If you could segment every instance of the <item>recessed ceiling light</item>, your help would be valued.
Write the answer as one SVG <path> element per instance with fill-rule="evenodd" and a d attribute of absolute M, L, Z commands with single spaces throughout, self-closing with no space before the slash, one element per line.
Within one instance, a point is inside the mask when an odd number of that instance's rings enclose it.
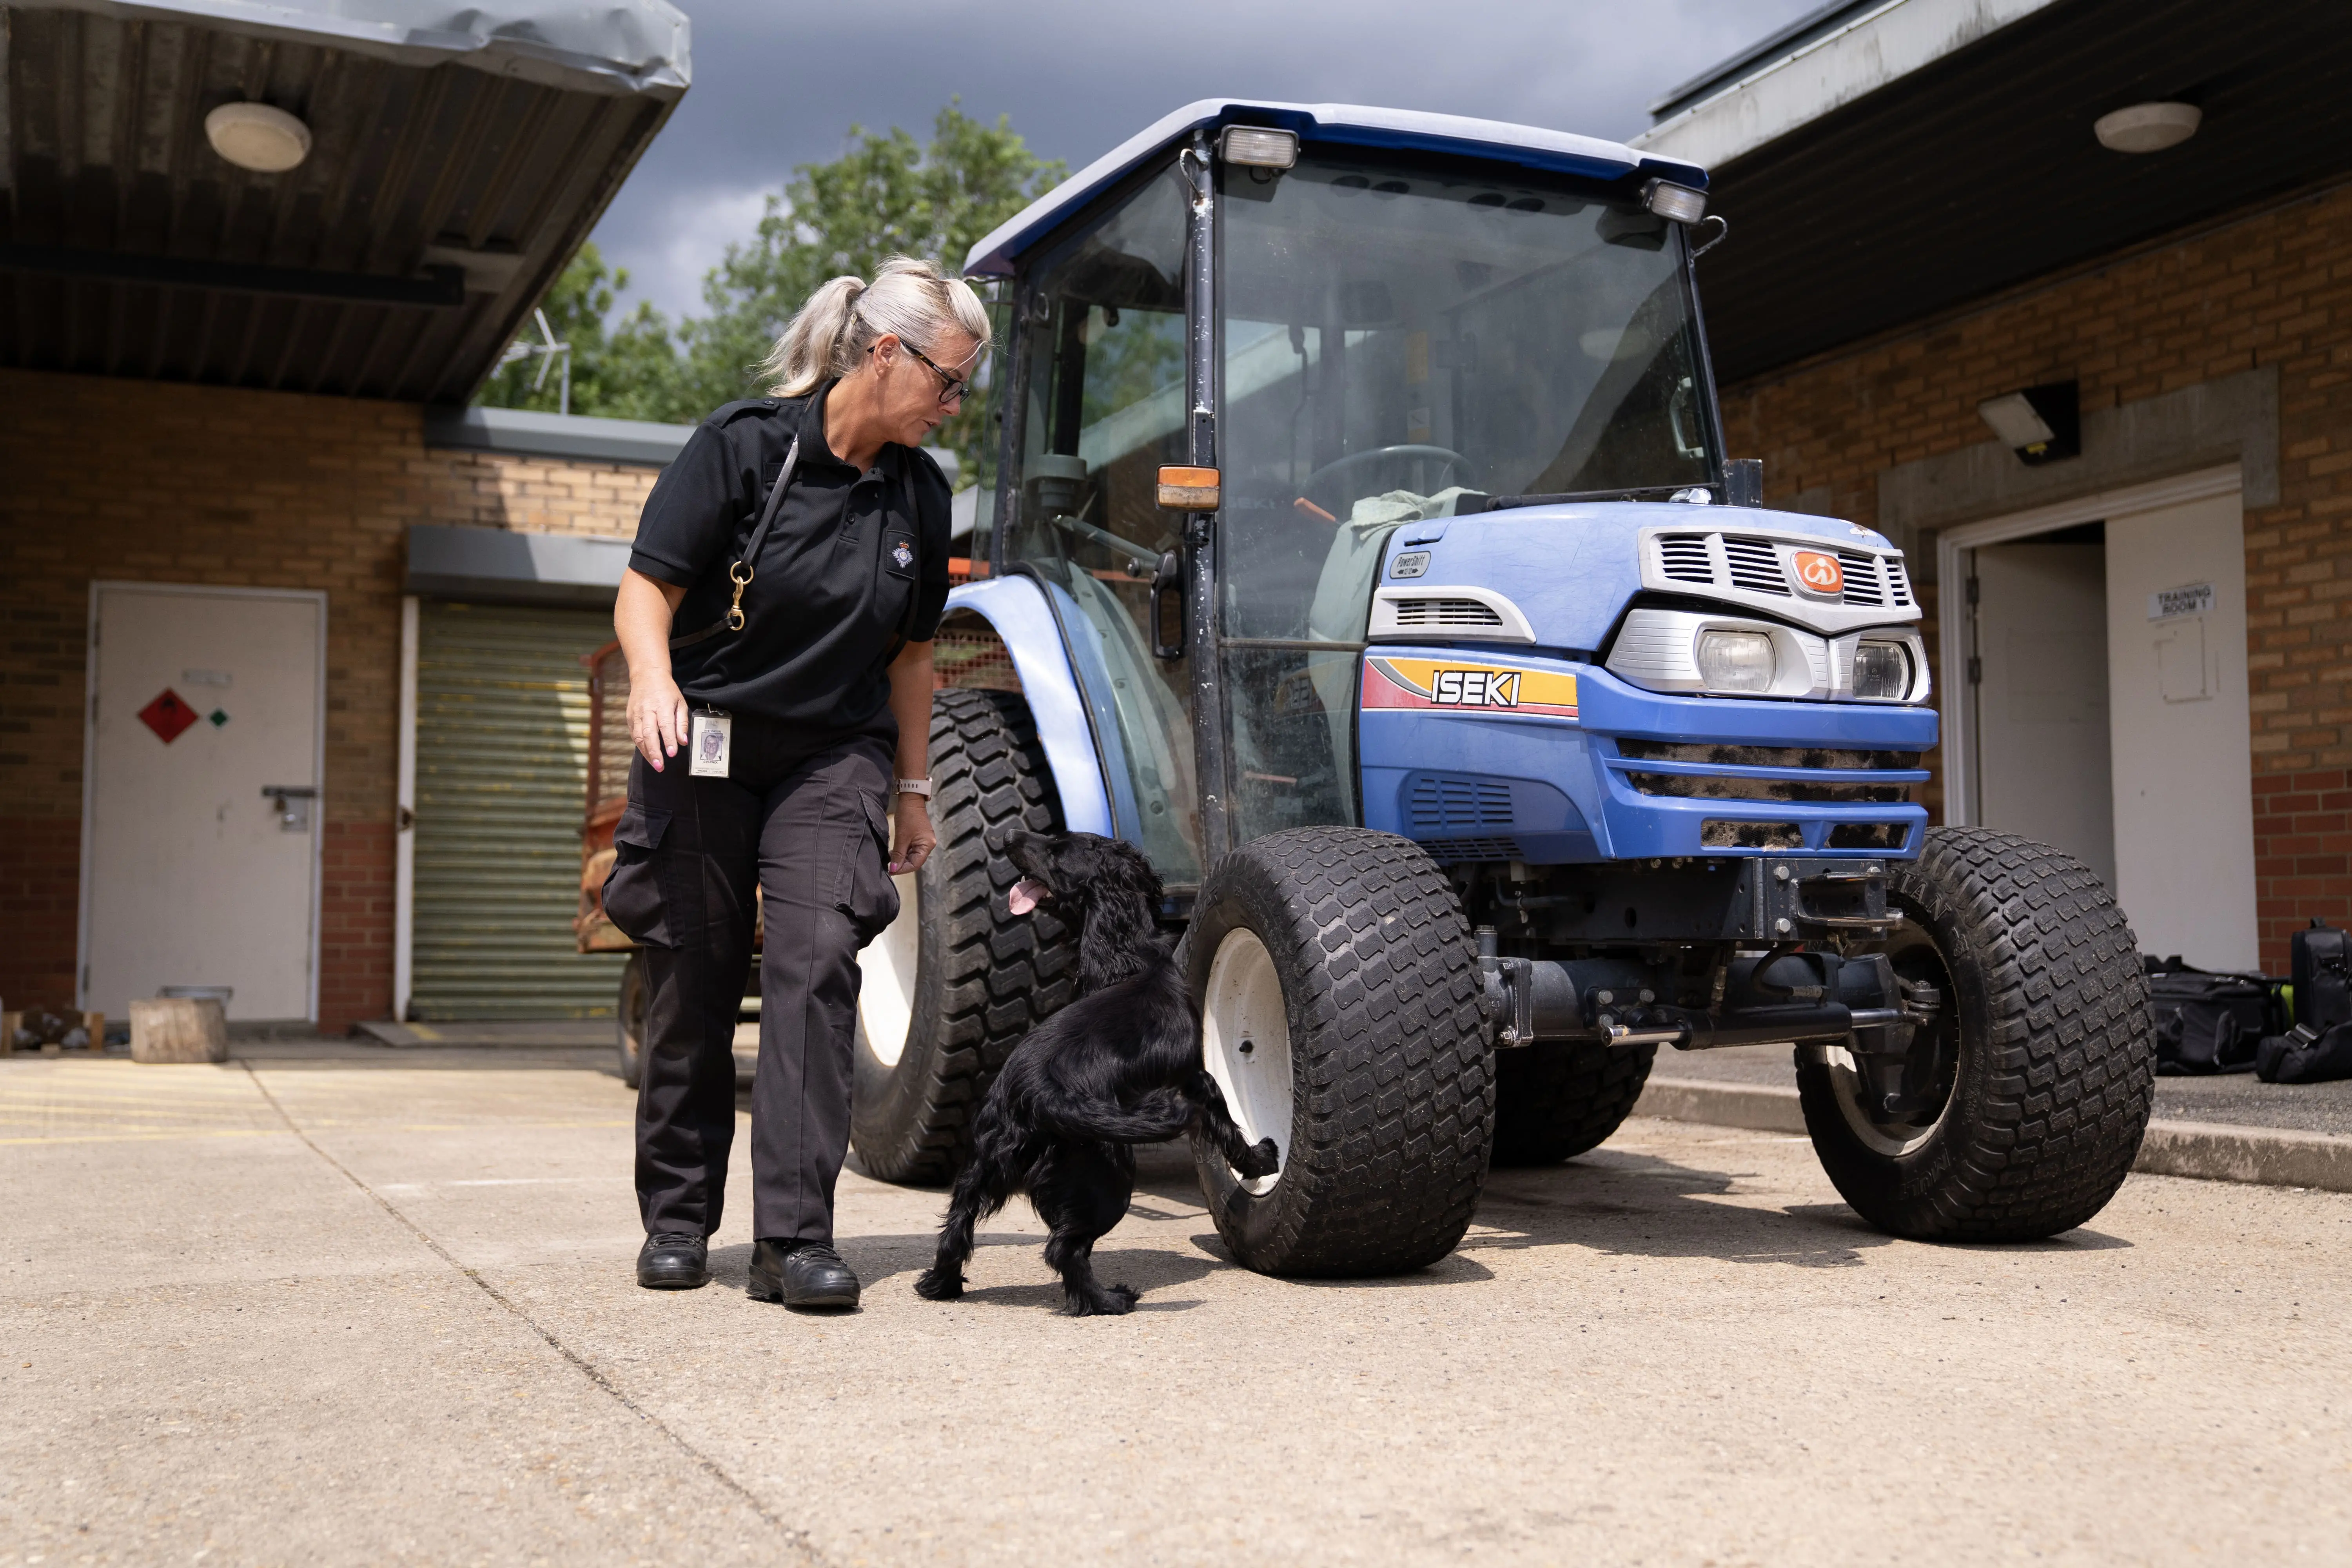
<path fill-rule="evenodd" d="M 2200 127 L 2202 110 L 2196 105 L 2181 102 L 2166 101 L 2136 104 L 2101 116 L 2093 126 L 2099 143 L 2112 151 L 2127 153 L 2147 153 L 2168 149 L 2189 140 Z"/>
<path fill-rule="evenodd" d="M 228 102 L 216 107 L 205 116 L 205 128 L 208 142 L 220 156 L 236 166 L 257 173 L 271 174 L 285 172 L 300 164 L 310 153 L 313 140 L 308 127 L 296 116 L 268 105 L 248 102 Z"/>

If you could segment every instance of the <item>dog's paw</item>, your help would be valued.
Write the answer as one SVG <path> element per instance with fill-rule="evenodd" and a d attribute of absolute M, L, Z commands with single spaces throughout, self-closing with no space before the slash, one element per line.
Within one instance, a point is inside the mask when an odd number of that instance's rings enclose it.
<path fill-rule="evenodd" d="M 927 1270 L 917 1279 L 914 1287 L 917 1294 L 924 1299 L 936 1301 L 946 1301 L 959 1299 L 963 1293 L 965 1282 L 961 1273 L 944 1274 L 937 1268 Z"/>
<path fill-rule="evenodd" d="M 1075 1297 L 1068 1302 L 1068 1315 L 1075 1317 L 1126 1315 L 1133 1310 L 1139 1293 L 1122 1285 L 1117 1285 L 1097 1290 L 1092 1297 Z"/>
<path fill-rule="evenodd" d="M 1235 1170 L 1245 1179 L 1254 1179 L 1276 1173 L 1279 1167 L 1279 1157 L 1276 1143 L 1269 1137 L 1262 1140 L 1249 1150 L 1242 1160 L 1235 1162 Z"/>

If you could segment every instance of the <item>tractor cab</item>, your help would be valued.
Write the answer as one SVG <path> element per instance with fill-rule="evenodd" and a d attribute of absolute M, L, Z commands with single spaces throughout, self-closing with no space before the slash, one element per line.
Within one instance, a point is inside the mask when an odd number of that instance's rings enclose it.
<path fill-rule="evenodd" d="M 969 270 L 1006 280 L 998 383 L 1005 435 L 992 560 L 1044 585 L 1067 638 L 1107 777 L 1111 828 L 1147 850 L 1171 887 L 1192 887 L 1226 849 L 1278 828 L 1361 820 L 1354 700 L 1381 565 L 1400 528 L 1441 537 L 1444 520 L 1542 495 L 1722 500 L 1725 457 L 1688 266 L 1705 174 L 1601 142 L 1436 116 L 1332 107 L 1198 104 L 1147 131 L 975 247 Z M 1387 630 L 1529 632 L 1492 590 L 1402 605 Z M 1526 528 L 1525 568 L 1564 585 L 1574 570 L 1576 540 Z M 1162 468 L 1213 469 L 1192 495 L 1162 496 Z"/>

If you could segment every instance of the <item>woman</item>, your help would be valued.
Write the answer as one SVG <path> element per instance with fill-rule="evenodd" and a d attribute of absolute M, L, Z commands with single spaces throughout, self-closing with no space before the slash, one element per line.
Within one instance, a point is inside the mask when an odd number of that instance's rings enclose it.
<path fill-rule="evenodd" d="M 984 310 L 969 287 L 903 257 L 884 264 L 870 285 L 845 276 L 824 285 L 793 318 L 763 366 L 773 395 L 724 406 L 699 426 L 650 494 L 615 606 L 615 626 L 629 668 L 628 725 L 636 751 L 604 900 L 609 916 L 641 944 L 648 985 L 635 1178 L 646 1232 L 638 1283 L 651 1289 L 692 1289 L 708 1282 L 707 1239 L 719 1228 L 736 1101 L 732 1037 L 748 976 L 756 898 L 765 899 L 758 1067 L 752 1092 L 753 1236 L 751 1294 L 798 1307 L 853 1307 L 860 1285 L 831 1245 L 835 1184 L 847 1147 L 859 948 L 891 922 L 899 906 L 889 875 L 915 870 L 932 851 L 927 745 L 933 681 L 930 644 L 949 588 L 950 489 L 920 442 L 958 407 L 991 332 Z M 895 852 L 887 805 L 896 800 Z"/>

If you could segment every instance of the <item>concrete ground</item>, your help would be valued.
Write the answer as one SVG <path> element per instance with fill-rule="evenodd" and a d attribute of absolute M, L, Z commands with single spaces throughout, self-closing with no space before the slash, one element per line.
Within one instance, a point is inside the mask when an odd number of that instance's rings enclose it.
<path fill-rule="evenodd" d="M 2202 1077 L 2159 1077 L 2156 1081 L 2155 1117 L 2159 1120 L 2271 1128 L 2337 1136 L 2352 1136 L 2352 1080 L 2301 1085 L 2263 1083 L 2249 1072 Z M 1655 1076 L 1796 1087 L 1792 1049 L 1785 1045 L 1684 1052 L 1660 1050 L 1653 1070 Z"/>
<path fill-rule="evenodd" d="M 913 1296 L 940 1196 L 843 1178 L 841 1247 L 869 1286 L 859 1315 L 816 1320 L 746 1300 L 741 1223 L 721 1235 L 713 1288 L 675 1296 L 634 1288 L 628 1096 L 593 1053 L 282 1047 L 215 1068 L 73 1058 L 0 1060 L 1 1563 L 980 1563 L 1006 1561 L 1740 1563 L 2352 1562 L 2352 1195 L 2136 1175 L 2090 1226 L 2030 1247 L 1930 1247 L 1887 1240 L 1841 1205 L 1800 1139 L 1643 1120 L 1568 1167 L 1498 1174 L 1460 1252 L 1419 1276 L 1360 1283 L 1279 1282 L 1229 1267 L 1181 1162 L 1157 1151 L 1130 1218 L 1104 1243 L 1106 1273 L 1147 1292 L 1129 1319 L 1064 1320 L 1024 1208 L 990 1225 L 966 1300 L 936 1306 Z"/>

